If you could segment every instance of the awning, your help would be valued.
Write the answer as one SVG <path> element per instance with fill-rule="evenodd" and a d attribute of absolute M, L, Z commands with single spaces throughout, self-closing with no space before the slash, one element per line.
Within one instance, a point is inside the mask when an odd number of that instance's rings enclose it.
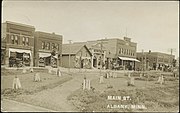
<path fill-rule="evenodd" d="M 122 60 L 127 60 L 132 61 L 141 62 L 138 60 L 133 58 L 123 57 L 117 57 L 120 58 Z"/>
<path fill-rule="evenodd" d="M 9 48 L 9 55 L 10 57 L 10 52 L 14 52 L 23 53 L 29 53 L 31 56 L 31 51 L 30 50 L 18 49 Z"/>
<path fill-rule="evenodd" d="M 39 53 L 39 57 L 47 57 L 51 56 L 51 53 Z"/>
<path fill-rule="evenodd" d="M 57 55 L 53 56 L 54 58 L 58 59 L 58 55 L 56 54 Z"/>

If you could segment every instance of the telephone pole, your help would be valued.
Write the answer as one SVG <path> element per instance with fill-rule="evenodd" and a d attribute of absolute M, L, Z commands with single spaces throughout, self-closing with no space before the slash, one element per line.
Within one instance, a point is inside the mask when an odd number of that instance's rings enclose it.
<path fill-rule="evenodd" d="M 71 49 L 71 45 L 68 46 L 70 46 L 69 49 L 69 66 L 68 71 L 70 74 L 70 59 Z M 68 40 L 69 42 L 70 45 L 72 42 L 72 40 Z"/>

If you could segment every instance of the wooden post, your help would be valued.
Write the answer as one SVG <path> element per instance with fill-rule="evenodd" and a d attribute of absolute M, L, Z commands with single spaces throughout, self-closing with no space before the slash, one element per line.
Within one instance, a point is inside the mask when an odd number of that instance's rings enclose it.
<path fill-rule="evenodd" d="M 162 85 L 164 83 L 164 79 L 163 75 L 160 75 L 157 82 L 158 83 Z"/>
<path fill-rule="evenodd" d="M 30 70 L 31 74 L 33 72 L 33 68 L 31 66 Z"/>
<path fill-rule="evenodd" d="M 109 72 L 106 73 L 106 77 L 108 80 L 109 76 Z"/>
<path fill-rule="evenodd" d="M 24 66 L 22 73 L 26 73 L 27 71 L 25 67 Z"/>
<path fill-rule="evenodd" d="M 59 67 L 57 70 L 57 76 L 60 77 L 61 77 L 61 73 Z"/>
<path fill-rule="evenodd" d="M 131 74 L 132 73 L 128 72 L 128 78 L 131 78 Z"/>
<path fill-rule="evenodd" d="M 103 80 L 103 76 L 101 74 L 100 79 L 100 83 L 101 83 L 105 82 Z"/>
<path fill-rule="evenodd" d="M 160 84 L 162 85 L 164 82 L 164 78 L 162 74 Z"/>
<path fill-rule="evenodd" d="M 48 68 L 48 73 L 52 74 L 52 69 L 50 68 Z"/>
<path fill-rule="evenodd" d="M 159 75 L 157 83 L 160 83 L 161 81 L 161 77 Z"/>
<path fill-rule="evenodd" d="M 21 88 L 21 84 L 19 79 L 16 75 L 13 81 L 13 89 L 20 89 Z"/>
<path fill-rule="evenodd" d="M 38 74 L 37 72 L 34 76 L 34 81 L 37 82 L 41 81 L 40 78 L 39 72 Z"/>
<path fill-rule="evenodd" d="M 134 77 L 132 77 L 128 78 L 128 80 L 127 85 L 130 86 L 134 86 L 135 85 L 134 81 Z"/>
<path fill-rule="evenodd" d="M 89 91 L 91 87 L 90 86 L 90 80 L 88 80 L 88 89 Z"/>
<path fill-rule="evenodd" d="M 134 77 L 131 77 L 130 80 L 130 84 L 134 86 L 135 85 L 134 82 Z"/>
<path fill-rule="evenodd" d="M 140 73 L 140 78 L 142 78 L 142 73 Z"/>
<path fill-rule="evenodd" d="M 86 79 L 84 79 L 83 84 L 83 90 L 87 89 L 86 88 Z"/>

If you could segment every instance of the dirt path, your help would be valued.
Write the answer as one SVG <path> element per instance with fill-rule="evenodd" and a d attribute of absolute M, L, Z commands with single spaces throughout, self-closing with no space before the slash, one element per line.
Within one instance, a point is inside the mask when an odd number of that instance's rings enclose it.
<path fill-rule="evenodd" d="M 32 111 L 41 112 L 39 111 L 49 112 L 53 112 L 55 111 L 44 108 L 35 106 L 28 104 L 22 103 L 15 101 L 4 99 L 0 101 L 2 102 L 1 103 L 2 107 L 1 105 L 1 111 L 4 112 L 16 112 L 21 111 L 25 112 Z"/>
<path fill-rule="evenodd" d="M 52 89 L 45 90 L 37 93 L 33 95 L 23 95 L 19 97 L 22 98 L 26 98 L 28 102 L 29 103 L 33 103 L 33 104 L 58 111 L 67 111 L 65 112 L 73 111 L 77 111 L 77 110 L 72 104 L 67 101 L 67 97 L 76 90 L 80 88 L 82 84 L 84 76 L 81 74 L 77 74 L 79 75 L 74 75 L 72 80 L 69 81 L 64 83 L 63 84 L 56 87 Z M 86 75 L 87 78 L 91 80 L 97 77 L 91 75 Z"/>

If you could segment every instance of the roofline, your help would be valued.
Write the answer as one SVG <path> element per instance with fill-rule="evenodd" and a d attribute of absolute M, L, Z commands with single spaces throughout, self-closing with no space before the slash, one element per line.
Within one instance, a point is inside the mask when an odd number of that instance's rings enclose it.
<path fill-rule="evenodd" d="M 171 55 L 167 53 L 159 52 L 151 52 L 150 53 L 161 54 Z M 138 54 L 142 54 L 142 52 L 139 52 L 135 52 Z M 143 52 L 143 53 L 147 54 L 145 53 L 149 53 L 150 52 Z M 172 55 L 172 56 L 176 56 L 174 55 Z"/>
<path fill-rule="evenodd" d="M 35 29 L 35 27 L 31 25 L 19 23 L 10 21 L 7 21 L 2 24 L 13 24 L 26 27 L 30 27 Z"/>
<path fill-rule="evenodd" d="M 62 36 L 64 35 L 55 34 L 54 32 L 50 33 L 50 32 L 39 31 L 35 31 L 35 33 L 40 33 L 50 35 Z"/>

